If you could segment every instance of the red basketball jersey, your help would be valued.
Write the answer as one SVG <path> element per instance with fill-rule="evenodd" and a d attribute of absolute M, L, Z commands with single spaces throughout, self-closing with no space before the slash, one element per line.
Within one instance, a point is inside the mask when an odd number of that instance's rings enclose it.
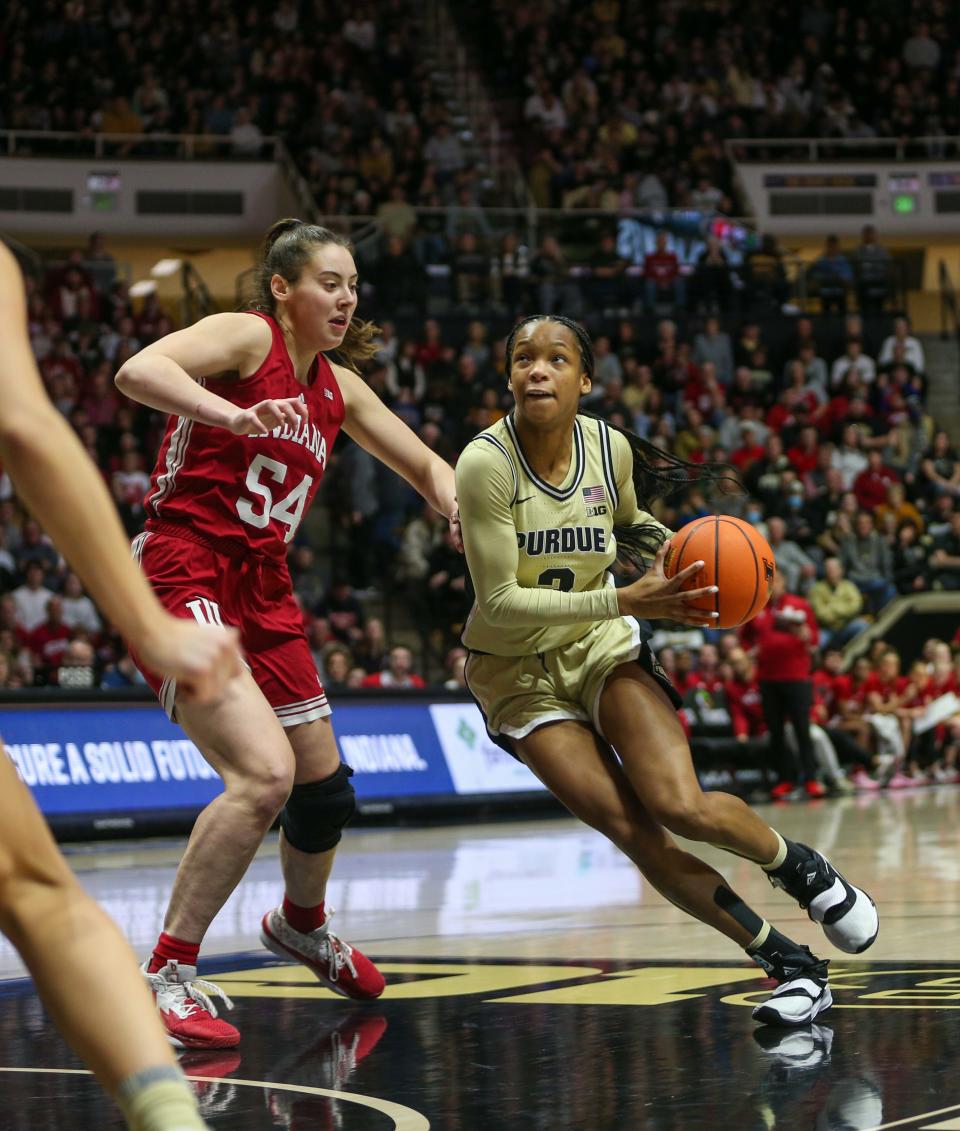
<path fill-rule="evenodd" d="M 295 428 L 286 424 L 262 435 L 236 436 L 224 427 L 213 427 L 181 417 L 170 417 L 145 502 L 148 530 L 158 530 L 165 524 L 186 526 L 205 539 L 276 558 L 282 558 L 317 490 L 345 414 L 343 398 L 331 366 L 321 353 L 312 364 L 307 385 L 298 382 L 279 325 L 269 315 L 249 312 L 269 323 L 273 345 L 259 369 L 247 379 L 204 379 L 198 383 L 239 407 L 246 408 L 267 399 L 299 397 L 308 409 L 308 419 Z"/>

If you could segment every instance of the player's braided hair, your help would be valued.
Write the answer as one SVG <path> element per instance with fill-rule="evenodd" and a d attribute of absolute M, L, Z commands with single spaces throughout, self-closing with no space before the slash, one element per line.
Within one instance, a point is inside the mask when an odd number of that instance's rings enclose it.
<path fill-rule="evenodd" d="M 626 429 L 608 421 L 607 425 L 624 435 L 629 442 L 633 456 L 633 480 L 638 504 L 645 508 L 658 499 L 667 499 L 695 486 L 704 489 L 707 494 L 746 494 L 745 489 L 734 468 L 729 465 L 717 462 L 694 463 L 684 460 Z M 513 351 L 519 330 L 538 321 L 551 321 L 566 327 L 574 337 L 584 372 L 593 381 L 596 367 L 592 341 L 589 334 L 581 324 L 564 316 L 537 314 L 523 319 L 514 326 L 507 339 L 505 349 L 505 369 L 508 379 L 511 371 Z M 659 526 L 647 523 L 616 526 L 614 532 L 621 555 L 642 568 L 646 559 L 655 556 L 663 541 L 663 533 Z"/>
<path fill-rule="evenodd" d="M 291 283 L 297 282 L 304 268 L 318 246 L 332 243 L 353 251 L 352 245 L 347 238 L 323 227 L 287 217 L 274 223 L 267 232 L 263 241 L 256 280 L 256 293 L 248 308 L 275 315 L 277 306 L 269 284 L 273 275 L 278 274 Z M 381 329 L 371 322 L 352 318 L 342 344 L 336 352 L 349 368 L 359 373 L 360 363 L 374 356 L 377 349 L 376 341 Z"/>

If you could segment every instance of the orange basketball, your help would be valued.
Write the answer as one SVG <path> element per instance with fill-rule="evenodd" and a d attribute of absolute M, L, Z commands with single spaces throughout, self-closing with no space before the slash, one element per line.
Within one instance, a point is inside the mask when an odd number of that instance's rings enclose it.
<path fill-rule="evenodd" d="M 691 607 L 720 614 L 715 625 L 720 628 L 733 628 L 750 620 L 758 614 L 768 602 L 776 569 L 773 553 L 768 543 L 756 529 L 741 519 L 720 515 L 697 519 L 681 528 L 674 537 L 664 565 L 666 576 L 671 577 L 697 560 L 703 560 L 705 566 L 683 586 L 687 590 L 716 585 L 719 593 L 702 599 Z"/>

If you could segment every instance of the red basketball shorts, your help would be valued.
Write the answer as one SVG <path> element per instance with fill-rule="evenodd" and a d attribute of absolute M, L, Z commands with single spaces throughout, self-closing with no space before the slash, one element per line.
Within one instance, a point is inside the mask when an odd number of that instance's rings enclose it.
<path fill-rule="evenodd" d="M 282 725 L 286 727 L 328 716 L 331 711 L 304 632 L 301 610 L 296 602 L 285 562 L 274 564 L 252 555 L 238 559 L 210 546 L 165 532 L 145 532 L 133 541 L 133 553 L 164 608 L 174 616 L 237 628 L 248 668 Z M 169 717 L 175 721 L 176 680 L 165 679 L 148 669 L 134 652 L 130 653 Z"/>

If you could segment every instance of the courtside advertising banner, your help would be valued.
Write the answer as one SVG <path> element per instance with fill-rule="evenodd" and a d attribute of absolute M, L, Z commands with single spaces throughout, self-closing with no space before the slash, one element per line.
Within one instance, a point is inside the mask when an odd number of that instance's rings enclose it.
<path fill-rule="evenodd" d="M 45 814 L 63 816 L 89 813 L 121 815 L 174 810 L 199 810 L 221 791 L 222 783 L 191 741 L 154 705 L 85 705 L 57 706 L 6 707 L 0 717 L 0 730 L 9 755 Z M 407 799 L 502 793 L 542 788 L 531 773 L 488 741 L 480 711 L 471 703 L 392 702 L 334 704 L 334 723 L 343 758 L 355 770 L 354 783 L 360 803 Z"/>

